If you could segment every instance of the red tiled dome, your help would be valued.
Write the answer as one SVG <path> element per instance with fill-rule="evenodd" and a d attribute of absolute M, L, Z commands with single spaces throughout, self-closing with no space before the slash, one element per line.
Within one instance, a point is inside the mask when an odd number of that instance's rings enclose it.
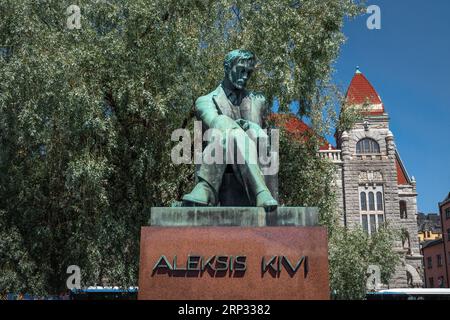
<path fill-rule="evenodd" d="M 346 95 L 346 105 L 362 105 L 368 102 L 369 106 L 369 113 L 374 115 L 381 114 L 385 112 L 383 103 L 380 97 L 374 88 L 364 75 L 358 70 L 357 70 L 351 82 Z"/>

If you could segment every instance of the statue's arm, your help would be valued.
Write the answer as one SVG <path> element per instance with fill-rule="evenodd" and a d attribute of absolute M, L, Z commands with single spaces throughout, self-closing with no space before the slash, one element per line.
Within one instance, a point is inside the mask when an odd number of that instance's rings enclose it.
<path fill-rule="evenodd" d="M 209 96 L 203 96 L 199 98 L 198 98 L 195 103 L 195 108 L 197 119 L 201 120 L 206 127 L 208 128 L 212 128 L 212 125 L 216 119 L 219 115 L 217 110 L 214 105 L 214 104 Z"/>
<path fill-rule="evenodd" d="M 241 119 L 237 120 L 237 123 L 241 126 L 244 131 L 253 130 L 256 137 L 261 138 L 267 138 L 267 134 L 262 130 L 268 128 L 268 117 L 269 113 L 265 97 L 261 94 L 255 94 L 254 99 L 258 99 L 258 104 L 260 120 L 258 124 L 249 120 L 245 120 Z"/>
<path fill-rule="evenodd" d="M 198 98 L 195 104 L 196 115 L 198 119 L 202 121 L 204 125 L 208 128 L 225 129 L 239 128 L 239 126 L 234 120 L 227 116 L 219 113 L 211 97 L 207 96 L 202 97 Z"/>

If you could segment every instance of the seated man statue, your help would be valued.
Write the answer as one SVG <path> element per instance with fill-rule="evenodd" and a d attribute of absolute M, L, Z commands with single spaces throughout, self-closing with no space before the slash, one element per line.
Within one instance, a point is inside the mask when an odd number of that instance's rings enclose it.
<path fill-rule="evenodd" d="M 264 130 L 268 109 L 264 96 L 245 90 L 246 84 L 255 68 L 256 58 L 252 52 L 244 50 L 234 50 L 227 54 L 224 62 L 225 76 L 221 84 L 212 92 L 197 99 L 195 106 L 196 117 L 202 121 L 203 129 L 214 129 L 225 137 L 223 141 L 224 154 L 236 153 L 241 156 L 244 161 L 228 163 L 227 162 L 208 164 L 202 163 L 197 173 L 198 182 L 192 192 L 182 198 L 184 206 L 219 206 L 219 192 L 226 169 L 229 164 L 232 168 L 232 172 L 249 197 L 250 203 L 258 207 L 263 207 L 269 210 L 275 210 L 278 204 L 267 187 L 260 167 L 255 159 L 259 156 L 254 138 L 268 138 Z"/>

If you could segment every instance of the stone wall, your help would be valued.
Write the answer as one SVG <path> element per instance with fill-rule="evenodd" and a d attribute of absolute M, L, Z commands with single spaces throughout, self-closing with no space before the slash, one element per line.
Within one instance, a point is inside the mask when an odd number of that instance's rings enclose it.
<path fill-rule="evenodd" d="M 383 186 L 385 219 L 390 226 L 400 232 L 403 228 L 409 232 L 409 242 L 404 243 L 400 237 L 394 244 L 394 248 L 401 257 L 401 261 L 397 267 L 389 286 L 400 288 L 411 286 L 422 286 L 419 278 L 423 278 L 422 256 L 420 254 L 417 225 L 417 196 L 415 182 L 410 185 L 404 186 L 398 186 L 396 161 L 397 157 L 397 151 L 393 135 L 389 129 L 389 119 L 386 115 L 363 122 L 357 123 L 352 130 L 343 133 L 337 143 L 341 148 L 342 163 L 337 164 L 337 175 L 336 188 L 342 187 L 341 191 L 337 190 L 339 209 L 343 212 L 342 216 L 348 227 L 361 227 L 360 199 L 359 186 Z M 371 138 L 379 144 L 381 153 L 374 155 L 361 155 L 356 153 L 357 142 L 364 138 Z M 400 219 L 400 200 L 406 200 L 408 214 L 406 219 Z"/>
<path fill-rule="evenodd" d="M 420 255 L 420 251 L 418 234 L 417 217 L 417 194 L 414 186 L 410 185 L 406 185 L 404 186 L 400 186 L 399 191 L 399 200 L 402 200 L 406 202 L 407 214 L 407 219 L 401 219 L 401 227 L 407 230 L 410 236 L 409 243 L 410 241 L 410 255 Z"/>

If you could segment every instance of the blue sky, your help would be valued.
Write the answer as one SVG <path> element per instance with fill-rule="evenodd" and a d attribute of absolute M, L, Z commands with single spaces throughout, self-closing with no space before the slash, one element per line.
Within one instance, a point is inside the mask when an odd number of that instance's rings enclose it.
<path fill-rule="evenodd" d="M 370 30 L 365 26 L 369 14 L 345 23 L 344 32 L 348 39 L 342 50 L 339 58 L 335 65 L 334 82 L 347 89 L 357 65 L 373 85 L 382 99 L 391 120 L 390 125 L 395 137 L 400 154 L 410 176 L 415 176 L 417 182 L 419 211 L 427 213 L 438 212 L 438 202 L 442 201 L 450 191 L 450 13 L 450 0 L 381 0 L 367 2 L 381 7 L 381 30 Z"/>

